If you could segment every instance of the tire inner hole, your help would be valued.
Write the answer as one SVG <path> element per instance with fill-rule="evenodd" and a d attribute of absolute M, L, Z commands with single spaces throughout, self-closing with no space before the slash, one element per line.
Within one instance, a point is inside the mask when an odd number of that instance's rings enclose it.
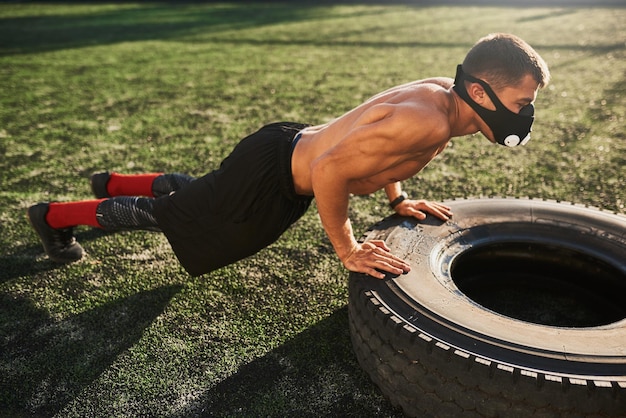
<path fill-rule="evenodd" d="M 494 243 L 473 248 L 459 255 L 451 267 L 452 279 L 460 290 L 473 301 L 494 312 L 523 321 L 549 326 L 582 328 L 610 324 L 626 318 L 626 277 L 615 267 L 593 256 L 566 248 L 551 245 L 532 243 Z"/>

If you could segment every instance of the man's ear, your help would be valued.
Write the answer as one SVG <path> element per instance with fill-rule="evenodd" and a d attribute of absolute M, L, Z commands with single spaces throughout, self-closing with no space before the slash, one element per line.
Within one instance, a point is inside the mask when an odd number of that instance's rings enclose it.
<path fill-rule="evenodd" d="M 478 83 L 473 82 L 469 82 L 467 86 L 466 86 L 468 94 L 469 94 L 470 98 L 480 105 L 484 106 L 486 100 L 488 96 L 485 91 L 483 87 Z"/>

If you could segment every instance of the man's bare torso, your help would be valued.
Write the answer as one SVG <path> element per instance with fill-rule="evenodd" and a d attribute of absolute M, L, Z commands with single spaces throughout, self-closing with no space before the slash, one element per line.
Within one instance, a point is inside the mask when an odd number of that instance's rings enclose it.
<path fill-rule="evenodd" d="M 392 88 L 377 95 L 338 118 L 326 124 L 305 129 L 292 157 L 292 171 L 296 192 L 303 195 L 314 195 L 311 166 L 321 159 L 329 158 L 345 167 L 345 177 L 349 184 L 349 192 L 355 194 L 368 194 L 383 188 L 388 184 L 407 179 L 418 172 L 445 148 L 450 138 L 450 114 L 455 110 L 451 90 L 452 80 L 447 78 L 437 78 L 417 81 Z"/>

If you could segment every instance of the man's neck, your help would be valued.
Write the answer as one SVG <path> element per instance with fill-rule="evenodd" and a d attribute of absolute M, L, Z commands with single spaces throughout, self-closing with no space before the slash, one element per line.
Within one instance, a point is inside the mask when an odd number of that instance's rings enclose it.
<path fill-rule="evenodd" d="M 463 136 L 477 133 L 480 129 L 480 123 L 476 114 L 457 94 L 454 90 L 450 89 L 448 91 L 450 102 L 448 116 L 449 114 L 450 131 L 451 137 Z"/>

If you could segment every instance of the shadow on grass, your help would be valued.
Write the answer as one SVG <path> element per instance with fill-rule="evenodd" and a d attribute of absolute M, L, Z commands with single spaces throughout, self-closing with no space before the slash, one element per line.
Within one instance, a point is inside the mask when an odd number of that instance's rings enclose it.
<path fill-rule="evenodd" d="M 50 51 L 94 45 L 104 45 L 125 42 L 182 38 L 198 34 L 207 35 L 221 32 L 275 24 L 285 22 L 298 22 L 329 18 L 334 13 L 323 3 L 297 2 L 297 5 L 268 1 L 258 3 L 236 2 L 215 5 L 189 2 L 174 4 L 145 2 L 141 4 L 127 4 L 118 1 L 119 9 L 106 9 L 82 13 L 0 17 L 0 56 Z M 349 4 L 383 5 L 400 4 L 416 7 L 451 6 L 494 6 L 515 8 L 532 6 L 568 8 L 569 10 L 547 11 L 536 19 L 540 19 L 570 13 L 573 7 L 624 7 L 623 0 L 526 0 L 520 3 L 504 0 L 476 0 L 468 1 L 452 0 L 422 1 L 364 1 L 329 1 L 326 5 Z M 351 13 L 353 17 L 370 14 L 381 17 L 381 9 L 356 9 Z M 337 45 L 331 39 L 318 43 Z M 424 46 L 419 43 L 411 46 Z M 383 47 L 388 44 L 376 45 Z"/>
<path fill-rule="evenodd" d="M 160 3 L 147 3 L 124 6 L 122 2 L 119 9 L 72 14 L 38 15 L 0 18 L 0 55 L 6 55 L 46 51 L 87 46 L 156 39 L 168 39 L 195 34 L 200 31 L 205 34 L 227 30 L 236 30 L 289 21 L 309 20 L 324 12 L 317 7 L 314 14 L 311 7 L 288 7 L 261 3 L 207 6 L 202 6 L 186 4 L 177 6 Z"/>
<path fill-rule="evenodd" d="M 145 291 L 95 308 L 81 314 L 57 321 L 28 298 L 11 294 L 0 294 L 0 416 L 52 416 L 76 396 L 108 367 L 117 357 L 140 339 L 144 331 L 165 308 L 173 296 L 180 291 L 180 286 L 172 285 Z"/>
<path fill-rule="evenodd" d="M 394 417 L 403 415 L 385 400 L 357 363 L 350 340 L 347 307 L 344 307 L 267 354 L 240 368 L 236 374 L 219 383 L 185 411 L 181 416 L 212 416 L 216 417 L 239 416 L 339 416 L 346 417 L 381 416 Z"/>
<path fill-rule="evenodd" d="M 15 248 L 15 253 L 0 257 L 0 266 L 3 266 L 0 270 L 0 283 L 4 283 L 19 277 L 26 276 L 35 275 L 42 272 L 54 270 L 62 266 L 52 262 L 47 259 L 40 261 L 35 261 L 35 255 L 39 249 L 43 251 L 42 245 L 29 245 Z"/>
<path fill-rule="evenodd" d="M 38 240 L 36 244 L 21 245 L 13 248 L 11 254 L 0 256 L 0 283 L 8 282 L 19 277 L 32 276 L 42 272 L 51 271 L 61 268 L 66 265 L 53 262 L 43 256 L 44 250 L 41 244 Z M 78 231 L 75 235 L 79 243 L 93 240 L 108 234 L 108 233 L 96 228 L 90 228 Z"/>

